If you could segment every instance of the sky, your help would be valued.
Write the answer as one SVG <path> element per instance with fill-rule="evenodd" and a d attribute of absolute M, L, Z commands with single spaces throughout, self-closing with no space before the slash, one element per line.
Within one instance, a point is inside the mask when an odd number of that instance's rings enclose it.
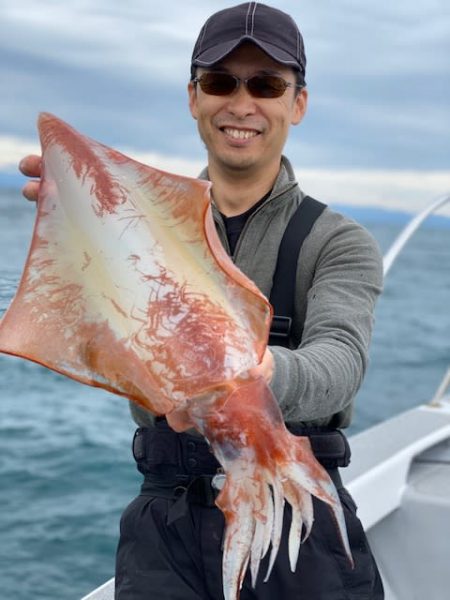
<path fill-rule="evenodd" d="M 300 126 L 293 128 L 285 152 L 293 163 L 302 189 L 326 202 L 381 206 L 415 212 L 450 190 L 450 3 L 446 0 L 400 0 L 387 4 L 372 0 L 272 0 L 272 5 L 292 15 L 303 33 L 307 53 L 308 113 Z M 52 112 L 85 134 L 149 164 L 182 174 L 196 176 L 205 161 L 205 152 L 188 109 L 186 89 L 192 48 L 201 26 L 211 13 L 237 3 L 217 0 L 173 0 L 169 2 L 134 0 L 118 4 L 107 0 L 0 0 L 0 79 L 3 83 L 0 98 L 0 185 L 19 182 L 16 165 L 24 154 L 39 151 L 35 122 L 40 111 Z M 449 207 L 441 212 L 450 215 Z"/>

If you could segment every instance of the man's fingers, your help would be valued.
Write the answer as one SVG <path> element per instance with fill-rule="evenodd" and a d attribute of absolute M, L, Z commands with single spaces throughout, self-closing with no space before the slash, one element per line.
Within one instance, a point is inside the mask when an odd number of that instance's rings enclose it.
<path fill-rule="evenodd" d="M 273 355 L 267 347 L 263 356 L 262 360 L 259 365 L 249 370 L 249 374 L 254 377 L 263 377 L 265 380 L 269 385 L 273 377 L 275 365 Z"/>
<path fill-rule="evenodd" d="M 19 164 L 19 169 L 25 176 L 30 177 L 39 178 L 41 175 L 41 167 L 42 161 L 40 156 L 36 155 L 28 155 L 21 160 Z M 38 196 L 40 181 L 28 181 L 22 190 L 22 193 L 25 198 L 31 201 L 38 201 Z"/>
<path fill-rule="evenodd" d="M 39 188 L 40 182 L 38 181 L 30 181 L 22 188 L 22 193 L 25 198 L 30 201 L 35 201 L 35 203 L 38 199 Z"/>
<path fill-rule="evenodd" d="M 41 176 L 41 157 L 37 155 L 28 155 L 21 160 L 19 164 L 19 169 L 25 176 L 32 177 L 37 177 L 37 178 Z"/>

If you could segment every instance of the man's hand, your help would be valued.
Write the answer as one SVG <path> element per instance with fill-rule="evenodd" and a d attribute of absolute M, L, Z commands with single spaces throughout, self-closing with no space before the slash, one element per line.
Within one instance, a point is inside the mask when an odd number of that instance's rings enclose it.
<path fill-rule="evenodd" d="M 263 357 L 261 363 L 256 367 L 250 370 L 249 373 L 254 377 L 260 376 L 264 378 L 267 384 L 270 384 L 274 373 L 274 361 L 273 356 L 270 350 L 267 347 Z"/>
<path fill-rule="evenodd" d="M 40 178 L 41 174 L 41 157 L 36 155 L 28 155 L 22 159 L 19 165 L 19 169 L 25 176 L 35 178 Z M 22 188 L 22 193 L 25 198 L 31 201 L 37 202 L 40 183 L 40 181 L 30 181 Z"/>

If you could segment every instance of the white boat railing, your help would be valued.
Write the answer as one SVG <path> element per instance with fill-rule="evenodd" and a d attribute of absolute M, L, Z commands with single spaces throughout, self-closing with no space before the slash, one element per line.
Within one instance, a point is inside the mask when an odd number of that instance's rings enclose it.
<path fill-rule="evenodd" d="M 386 276 L 400 252 L 411 237 L 426 218 L 450 201 L 450 195 L 445 195 L 432 202 L 429 206 L 415 216 L 401 232 L 384 256 L 383 265 L 384 275 Z"/>
<path fill-rule="evenodd" d="M 450 367 L 449 367 L 441 383 L 437 389 L 435 394 L 433 398 L 430 403 L 431 406 L 439 406 L 442 401 L 446 395 L 448 390 L 450 387 Z"/>

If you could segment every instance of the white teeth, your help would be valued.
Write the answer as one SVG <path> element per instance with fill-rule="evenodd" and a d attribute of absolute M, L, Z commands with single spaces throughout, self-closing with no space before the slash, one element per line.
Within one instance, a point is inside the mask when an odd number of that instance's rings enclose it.
<path fill-rule="evenodd" d="M 236 139 L 248 139 L 256 136 L 257 132 L 255 131 L 243 130 L 228 128 L 224 128 L 224 132 L 231 137 L 235 138 Z"/>

